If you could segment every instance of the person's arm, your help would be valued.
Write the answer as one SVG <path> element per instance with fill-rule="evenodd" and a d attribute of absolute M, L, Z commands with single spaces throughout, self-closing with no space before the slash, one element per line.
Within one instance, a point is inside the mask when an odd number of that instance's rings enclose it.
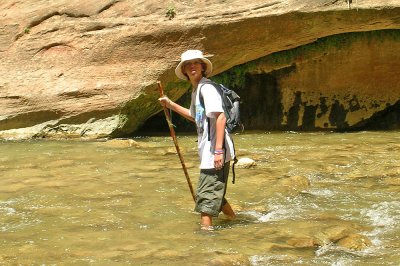
<path fill-rule="evenodd" d="M 214 114 L 216 118 L 216 142 L 215 147 L 214 162 L 214 166 L 216 170 L 222 169 L 222 168 L 224 164 L 224 156 L 225 152 L 223 150 L 223 146 L 225 134 L 226 118 L 224 113 L 223 112 L 219 113 L 215 112 Z"/>
<path fill-rule="evenodd" d="M 194 118 L 191 116 L 190 115 L 189 109 L 186 108 L 170 100 L 168 97 L 165 96 L 160 98 L 159 99 L 161 105 L 171 109 L 172 110 L 180 114 L 180 115 L 193 122 L 195 122 Z"/>

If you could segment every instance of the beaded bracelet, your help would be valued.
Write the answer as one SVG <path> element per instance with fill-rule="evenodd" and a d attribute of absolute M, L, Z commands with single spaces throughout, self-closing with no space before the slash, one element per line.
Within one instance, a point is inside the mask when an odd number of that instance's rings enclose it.
<path fill-rule="evenodd" d="M 220 155 L 224 154 L 224 150 L 222 149 L 218 149 L 220 150 L 215 150 L 214 153 L 216 155 Z"/>

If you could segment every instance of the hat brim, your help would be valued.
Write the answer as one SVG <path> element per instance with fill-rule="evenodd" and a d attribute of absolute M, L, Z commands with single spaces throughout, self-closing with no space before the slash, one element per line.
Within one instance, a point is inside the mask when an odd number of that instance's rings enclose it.
<path fill-rule="evenodd" d="M 180 62 L 176 68 L 175 71 L 176 76 L 181 79 L 186 80 L 187 80 L 187 77 L 183 74 L 182 69 L 183 64 L 190 60 L 186 60 L 184 61 L 180 61 Z M 206 58 L 192 58 L 194 59 L 198 59 L 202 61 L 202 62 L 206 64 L 206 68 L 205 75 L 208 77 L 212 72 L 212 65 L 211 61 Z"/>

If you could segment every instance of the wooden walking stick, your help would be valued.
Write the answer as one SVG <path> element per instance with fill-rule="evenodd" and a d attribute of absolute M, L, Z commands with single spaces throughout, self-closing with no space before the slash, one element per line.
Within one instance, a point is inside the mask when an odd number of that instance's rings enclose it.
<path fill-rule="evenodd" d="M 173 126 L 172 122 L 171 121 L 169 113 L 166 107 L 164 106 L 163 105 L 164 112 L 170 131 L 171 136 L 175 145 L 176 150 L 180 159 L 183 170 L 185 174 L 188 185 L 193 199 L 195 202 L 195 197 L 193 188 L 185 164 L 184 160 L 179 147 Z M 160 94 L 160 97 L 164 97 L 163 87 L 162 86 L 160 81 L 157 81 L 158 86 Z"/>

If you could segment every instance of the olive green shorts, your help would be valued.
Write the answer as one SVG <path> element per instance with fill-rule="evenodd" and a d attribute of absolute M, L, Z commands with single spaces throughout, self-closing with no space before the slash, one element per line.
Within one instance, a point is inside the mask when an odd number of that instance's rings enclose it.
<path fill-rule="evenodd" d="M 227 181 L 229 173 L 229 167 L 230 163 L 226 162 L 222 170 L 208 169 L 201 169 L 198 183 L 196 193 L 196 202 L 195 211 L 201 213 L 205 213 L 212 216 L 217 217 L 219 214 L 222 208 L 227 202 L 225 196 L 227 185 Z"/>

